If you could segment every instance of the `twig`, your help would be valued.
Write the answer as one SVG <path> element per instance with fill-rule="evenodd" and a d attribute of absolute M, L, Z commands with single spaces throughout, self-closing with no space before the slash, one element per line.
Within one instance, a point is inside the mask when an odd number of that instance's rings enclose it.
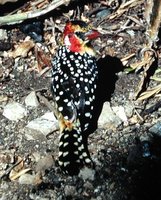
<path fill-rule="evenodd" d="M 53 0 L 46 8 L 42 10 L 40 9 L 33 12 L 27 12 L 15 14 L 6 16 L 0 17 L 0 26 L 5 25 L 20 23 L 25 20 L 28 19 L 35 18 L 46 14 L 60 6 L 64 4 L 67 5 L 69 4 L 70 0 Z"/>
<path fill-rule="evenodd" d="M 48 99 L 41 95 L 40 92 L 37 92 L 37 97 L 38 95 L 39 99 L 43 101 L 43 102 L 49 109 L 50 110 L 54 113 L 55 113 L 54 105 L 53 107 L 50 102 L 49 103 Z"/>
<path fill-rule="evenodd" d="M 0 176 L 0 180 L 5 176 L 7 176 L 13 168 L 20 164 L 23 160 L 22 158 L 20 161 L 18 161 L 10 167 Z"/>
<path fill-rule="evenodd" d="M 133 21 L 140 26 L 144 28 L 146 27 L 142 24 L 144 23 L 142 23 L 137 19 L 134 17 L 130 16 L 126 16 L 127 18 Z"/>

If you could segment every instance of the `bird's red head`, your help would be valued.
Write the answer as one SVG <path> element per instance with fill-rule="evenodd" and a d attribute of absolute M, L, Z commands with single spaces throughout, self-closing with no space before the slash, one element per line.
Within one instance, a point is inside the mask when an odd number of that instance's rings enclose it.
<path fill-rule="evenodd" d="M 98 38 L 100 35 L 101 34 L 97 31 L 92 29 L 89 25 L 82 21 L 77 20 L 75 21 L 71 21 L 67 22 L 67 23 L 64 30 L 63 37 L 63 41 L 64 45 L 68 46 L 69 49 L 74 52 L 84 53 L 85 52 L 87 48 L 86 44 L 91 40 Z"/>

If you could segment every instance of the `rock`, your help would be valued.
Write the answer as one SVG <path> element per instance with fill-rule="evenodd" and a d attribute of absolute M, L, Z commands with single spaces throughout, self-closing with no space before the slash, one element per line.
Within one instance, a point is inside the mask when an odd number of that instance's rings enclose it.
<path fill-rule="evenodd" d="M 28 199 L 33 200 L 49 200 L 49 198 L 43 197 L 39 195 L 38 195 L 35 193 L 30 193 L 29 196 L 30 198 Z M 57 198 L 52 198 L 55 199 Z M 56 195 L 55 194 L 55 196 L 56 196 Z"/>
<path fill-rule="evenodd" d="M 86 167 L 85 167 L 81 169 L 78 176 L 85 180 L 89 180 L 93 181 L 95 176 L 95 171 L 93 169 Z"/>
<path fill-rule="evenodd" d="M 40 152 L 33 152 L 31 156 L 31 158 L 33 162 L 37 162 L 41 159 L 41 155 Z"/>
<path fill-rule="evenodd" d="M 71 197 L 75 195 L 76 193 L 76 187 L 74 186 L 66 185 L 64 189 L 64 192 L 66 196 L 70 196 Z"/>
<path fill-rule="evenodd" d="M 19 103 L 15 102 L 11 102 L 13 103 L 9 103 L 4 107 L 3 116 L 4 116 L 10 120 L 16 121 L 23 118 L 23 117 L 27 115 L 27 111 L 24 106 Z"/>
<path fill-rule="evenodd" d="M 125 125 L 128 125 L 128 121 L 127 117 L 125 113 L 125 110 L 123 106 L 116 106 L 111 108 L 113 109 L 113 110 L 116 115 L 123 121 Z"/>
<path fill-rule="evenodd" d="M 39 104 L 39 102 L 36 95 L 35 91 L 33 91 L 25 98 L 25 102 L 26 106 L 37 107 Z"/>
<path fill-rule="evenodd" d="M 112 190 L 115 188 L 115 182 L 112 182 L 109 187 L 111 191 Z"/>
<path fill-rule="evenodd" d="M 0 93 L 0 103 L 5 102 L 7 102 L 8 98 L 7 95 L 1 95 Z"/>
<path fill-rule="evenodd" d="M 0 40 L 4 40 L 8 38 L 7 35 L 7 31 L 4 29 L 0 29 Z"/>
<path fill-rule="evenodd" d="M 54 162 L 54 161 L 51 155 L 49 155 L 45 157 L 40 159 L 37 163 L 36 168 L 36 172 L 45 172 L 45 170 L 51 168 L 53 166 Z"/>
<path fill-rule="evenodd" d="M 105 9 L 103 9 L 96 14 L 97 19 L 98 18 L 102 18 L 107 16 L 111 14 L 111 10 L 109 9 L 103 8 Z"/>
<path fill-rule="evenodd" d="M 103 108 L 100 116 L 98 120 L 98 126 L 101 128 L 115 129 L 116 128 L 120 125 L 121 125 L 122 121 L 119 117 L 115 115 L 114 111 L 111 109 L 110 104 L 109 102 L 105 102 L 103 106 Z"/>
<path fill-rule="evenodd" d="M 86 190 L 93 190 L 94 188 L 94 187 L 91 182 L 87 181 L 86 181 L 83 186 Z"/>
<path fill-rule="evenodd" d="M 26 173 L 26 174 L 21 175 L 19 179 L 19 183 L 22 184 L 33 185 L 37 185 L 41 183 L 42 181 L 40 175 L 38 174 L 35 175 L 29 174 Z"/>
<path fill-rule="evenodd" d="M 41 117 L 29 122 L 25 128 L 25 135 L 27 139 L 32 140 L 38 139 L 39 140 L 45 140 L 47 135 L 52 132 L 58 129 L 58 123 L 53 113 L 52 112 L 48 112 L 42 116 Z"/>
<path fill-rule="evenodd" d="M 161 121 L 158 121 L 157 123 L 152 126 L 149 130 L 149 132 L 150 132 L 154 135 L 161 137 Z"/>
<path fill-rule="evenodd" d="M 127 101 L 124 106 L 125 111 L 126 115 L 128 118 L 132 117 L 134 110 L 134 105 L 129 101 Z"/>

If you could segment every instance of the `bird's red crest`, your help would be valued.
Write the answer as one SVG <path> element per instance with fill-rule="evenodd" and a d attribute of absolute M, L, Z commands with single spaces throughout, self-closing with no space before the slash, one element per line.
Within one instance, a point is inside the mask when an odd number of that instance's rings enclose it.
<path fill-rule="evenodd" d="M 65 27 L 64 31 L 63 35 L 64 33 L 64 37 L 69 34 L 74 32 L 75 28 L 72 26 L 71 22 L 68 22 Z"/>

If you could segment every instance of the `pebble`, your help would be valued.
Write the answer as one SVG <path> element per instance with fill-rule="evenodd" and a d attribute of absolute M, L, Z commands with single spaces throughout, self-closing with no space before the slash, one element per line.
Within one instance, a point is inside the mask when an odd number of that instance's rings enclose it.
<path fill-rule="evenodd" d="M 50 155 L 48 155 L 42 158 L 37 162 L 35 171 L 38 172 L 45 172 L 45 170 L 51 168 L 53 166 L 54 162 L 53 157 Z"/>
<path fill-rule="evenodd" d="M 37 97 L 35 91 L 33 91 L 25 98 L 25 102 L 26 106 L 37 107 L 39 106 L 39 102 Z"/>
<path fill-rule="evenodd" d="M 29 194 L 30 200 L 49 200 L 49 198 L 43 197 L 42 197 L 39 195 L 32 193 Z M 51 191 L 50 190 L 50 192 L 51 192 Z M 55 199 L 55 198 L 54 197 L 54 199 Z"/>
<path fill-rule="evenodd" d="M 107 16 L 111 14 L 111 10 L 109 9 L 104 9 L 100 11 L 96 14 L 97 19 L 98 18 L 102 18 Z"/>
<path fill-rule="evenodd" d="M 48 112 L 39 118 L 37 118 L 29 122 L 25 128 L 25 137 L 30 140 L 45 140 L 47 135 L 52 132 L 58 129 L 58 123 L 53 113 L 52 112 Z"/>
<path fill-rule="evenodd" d="M 71 197 L 75 195 L 76 193 L 76 187 L 75 186 L 67 185 L 66 185 L 64 189 L 64 192 L 66 196 L 71 196 Z"/>
<path fill-rule="evenodd" d="M 83 188 L 86 188 L 88 190 L 93 190 L 94 186 L 93 188 L 93 184 L 88 181 L 86 181 L 83 186 L 85 187 Z"/>
<path fill-rule="evenodd" d="M 132 116 L 134 112 L 134 105 L 129 101 L 127 101 L 124 106 L 125 111 L 126 115 L 128 118 L 132 117 Z"/>
<path fill-rule="evenodd" d="M 8 98 L 6 95 L 0 95 L 0 103 L 5 102 L 7 102 Z"/>
<path fill-rule="evenodd" d="M 159 121 L 150 128 L 149 131 L 154 135 L 161 137 L 161 120 Z"/>
<path fill-rule="evenodd" d="M 112 109 L 109 102 L 105 102 L 103 106 L 102 111 L 98 120 L 98 127 L 101 128 L 113 129 L 118 127 L 118 126 L 122 124 L 122 120 L 117 116 L 116 115 Z"/>
<path fill-rule="evenodd" d="M 118 117 L 123 121 L 125 125 L 128 125 L 128 120 L 126 115 L 125 110 L 123 106 L 116 106 L 111 108 L 113 109 L 113 110 Z"/>
<path fill-rule="evenodd" d="M 7 39 L 7 31 L 4 29 L 0 29 L 0 40 L 3 40 Z"/>
<path fill-rule="evenodd" d="M 95 170 L 92 169 L 87 167 L 85 167 L 81 169 L 78 176 L 85 180 L 89 180 L 93 181 L 95 177 Z"/>
<path fill-rule="evenodd" d="M 33 152 L 31 156 L 31 160 L 34 162 L 38 162 L 41 158 L 41 156 L 40 152 Z"/>
<path fill-rule="evenodd" d="M 115 182 L 112 182 L 109 187 L 110 187 L 110 190 L 113 190 L 115 187 Z"/>
<path fill-rule="evenodd" d="M 11 102 L 13 103 L 8 103 L 4 108 L 3 112 L 3 116 L 4 116 L 10 120 L 16 121 L 21 119 L 25 116 L 27 115 L 27 111 L 25 107 L 19 103 L 15 102 Z"/>
<path fill-rule="evenodd" d="M 37 175 L 27 174 L 28 173 L 21 175 L 19 179 L 19 183 L 21 184 L 34 185 L 35 185 L 37 177 Z"/>

